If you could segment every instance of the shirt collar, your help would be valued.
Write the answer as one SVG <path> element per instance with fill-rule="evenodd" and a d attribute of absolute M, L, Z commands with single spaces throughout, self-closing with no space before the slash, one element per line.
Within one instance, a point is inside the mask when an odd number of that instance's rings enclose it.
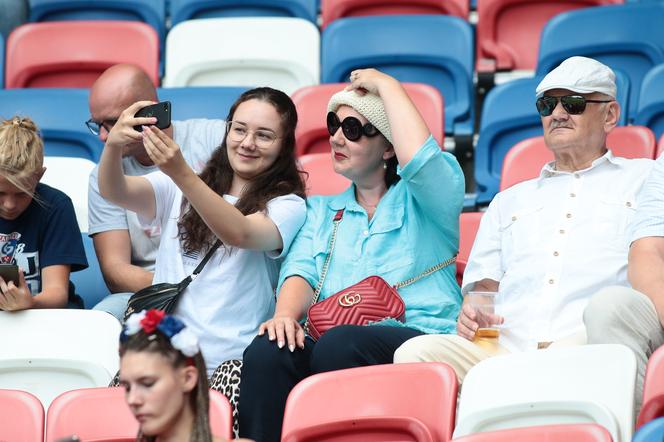
<path fill-rule="evenodd" d="M 558 175 L 570 174 L 574 173 L 581 174 L 585 173 L 608 162 L 614 165 L 620 165 L 616 158 L 612 153 L 611 150 L 607 150 L 607 152 L 602 156 L 594 160 L 591 164 L 591 166 L 585 169 L 573 172 L 565 171 L 559 171 L 555 169 L 555 160 L 547 163 L 543 167 L 538 178 L 539 180 L 551 177 Z"/>

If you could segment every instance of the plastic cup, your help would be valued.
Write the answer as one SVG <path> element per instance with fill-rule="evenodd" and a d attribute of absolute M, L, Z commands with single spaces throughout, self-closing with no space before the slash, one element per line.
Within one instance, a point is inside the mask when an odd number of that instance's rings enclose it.
<path fill-rule="evenodd" d="M 500 336 L 499 324 L 495 323 L 495 298 L 499 292 L 477 291 L 471 291 L 466 294 L 467 303 L 475 310 L 476 316 L 476 322 L 480 325 L 474 338 L 496 339 Z"/>

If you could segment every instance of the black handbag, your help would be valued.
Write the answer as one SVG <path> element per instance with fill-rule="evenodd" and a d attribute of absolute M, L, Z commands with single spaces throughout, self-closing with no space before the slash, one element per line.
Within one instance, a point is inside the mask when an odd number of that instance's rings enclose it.
<path fill-rule="evenodd" d="M 129 316 L 134 313 L 152 309 L 162 310 L 168 313 L 173 313 L 179 300 L 181 294 L 202 270 L 213 254 L 221 246 L 221 241 L 217 240 L 190 276 L 188 276 L 178 283 L 164 283 L 154 284 L 144 288 L 133 294 L 129 300 L 124 316 L 124 322 Z"/>

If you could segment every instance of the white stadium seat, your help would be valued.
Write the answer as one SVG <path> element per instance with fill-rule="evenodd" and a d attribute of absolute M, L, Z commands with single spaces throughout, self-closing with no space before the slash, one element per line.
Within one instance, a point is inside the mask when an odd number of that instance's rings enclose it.
<path fill-rule="evenodd" d="M 88 232 L 88 184 L 89 176 L 96 163 L 86 159 L 77 157 L 58 157 L 44 156 L 44 163 L 46 171 L 42 179 L 42 182 L 63 192 L 71 198 L 75 211 L 80 230 L 82 232 Z"/>

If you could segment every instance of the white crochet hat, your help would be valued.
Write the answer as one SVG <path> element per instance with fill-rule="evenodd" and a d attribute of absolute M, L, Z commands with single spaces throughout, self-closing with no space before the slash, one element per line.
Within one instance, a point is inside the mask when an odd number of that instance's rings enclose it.
<path fill-rule="evenodd" d="M 536 88 L 536 97 L 542 96 L 544 92 L 554 89 L 564 89 L 583 94 L 589 94 L 595 92 L 603 93 L 615 99 L 616 93 L 615 73 L 607 66 L 593 59 L 579 56 L 574 56 L 565 60 L 557 67 L 547 74 Z"/>
<path fill-rule="evenodd" d="M 387 140 L 392 144 L 392 136 L 387 116 L 385 112 L 383 100 L 377 95 L 370 93 L 361 96 L 354 91 L 341 90 L 332 96 L 328 104 L 328 112 L 336 112 L 340 106 L 345 105 L 351 107 L 363 116 L 384 135 Z"/>

